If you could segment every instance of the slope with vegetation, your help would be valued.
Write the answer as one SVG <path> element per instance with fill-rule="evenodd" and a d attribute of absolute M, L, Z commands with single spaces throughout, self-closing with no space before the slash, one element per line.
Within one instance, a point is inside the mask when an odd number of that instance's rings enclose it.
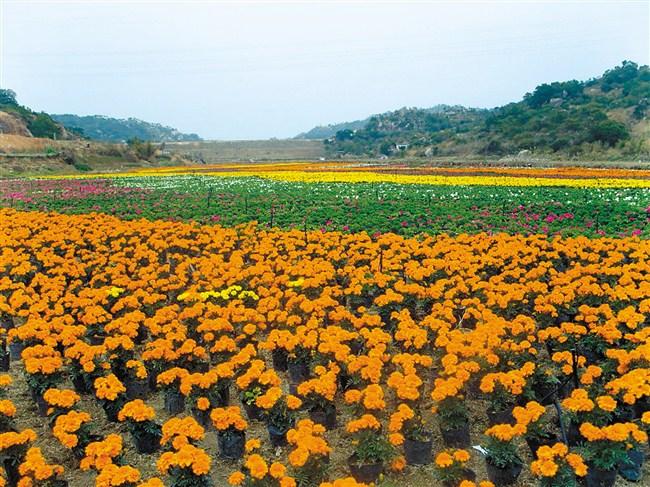
<path fill-rule="evenodd" d="M 536 154 L 551 154 L 562 157 L 603 155 L 607 157 L 650 158 L 649 132 L 647 119 L 650 94 L 650 68 L 625 60 L 621 65 L 607 71 L 600 77 L 583 82 L 575 80 L 543 84 L 524 96 L 523 100 L 490 110 L 445 106 L 432 109 L 405 108 L 371 117 L 362 129 L 343 129 L 323 141 L 330 155 L 391 156 L 477 155 L 504 156 L 526 150 Z"/>
<path fill-rule="evenodd" d="M 83 116 L 68 114 L 56 114 L 51 116 L 67 128 L 93 140 L 112 142 L 123 142 L 133 139 L 161 142 L 172 141 L 199 141 L 202 139 L 196 134 L 185 134 L 174 128 L 160 124 L 143 121 L 135 118 L 119 119 L 99 115 Z"/>
<path fill-rule="evenodd" d="M 0 133 L 55 139 L 68 138 L 74 137 L 59 124 L 49 115 L 43 112 L 37 113 L 26 107 L 21 105 L 17 102 L 16 95 L 14 91 L 6 89 L 0 89 Z"/>

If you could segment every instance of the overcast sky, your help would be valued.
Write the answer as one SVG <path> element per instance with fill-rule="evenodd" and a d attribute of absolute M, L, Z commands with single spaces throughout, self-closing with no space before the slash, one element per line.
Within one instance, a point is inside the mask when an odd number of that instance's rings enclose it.
<path fill-rule="evenodd" d="M 517 100 L 541 82 L 595 77 L 625 59 L 648 65 L 650 54 L 650 1 L 514 2 L 413 2 L 295 1 L 291 2 L 147 1 L 58 1 L 2 0 L 1 44 L 2 86 L 16 90 L 22 104 L 51 113 L 101 114 L 122 118 L 131 116 L 168 125 L 213 139 L 246 139 L 293 136 L 316 125 L 359 119 L 371 114 L 406 106 L 426 107 L 441 103 L 491 107 Z"/>

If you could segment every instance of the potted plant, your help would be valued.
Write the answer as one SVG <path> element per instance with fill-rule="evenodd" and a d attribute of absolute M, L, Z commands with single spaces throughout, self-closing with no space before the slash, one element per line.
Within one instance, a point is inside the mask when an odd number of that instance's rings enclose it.
<path fill-rule="evenodd" d="M 458 448 L 469 448 L 470 442 L 469 417 L 467 408 L 463 399 L 457 396 L 449 396 L 440 400 L 432 410 L 438 418 L 439 426 L 444 443 L 447 447 Z"/>
<path fill-rule="evenodd" d="M 324 425 L 328 430 L 336 428 L 337 424 L 336 417 L 337 412 L 334 400 L 338 386 L 337 375 L 338 370 L 335 370 L 332 366 L 328 369 L 322 366 L 317 366 L 314 371 L 317 377 L 305 381 L 299 384 L 297 388 L 297 393 L 302 397 L 304 405 L 309 412 L 310 418 L 315 422 Z"/>
<path fill-rule="evenodd" d="M 562 402 L 563 407 L 569 420 L 568 435 L 569 446 L 575 446 L 585 440 L 580 433 L 580 426 L 584 423 L 590 423 L 597 426 L 603 426 L 611 422 L 615 410 L 618 402 L 609 396 L 598 396 L 595 401 L 590 398 L 589 393 L 586 389 L 579 388 L 572 391 L 569 397 L 565 398 Z"/>
<path fill-rule="evenodd" d="M 458 487 L 464 481 L 474 481 L 476 477 L 475 473 L 470 469 L 466 465 L 470 458 L 470 454 L 466 450 L 460 449 L 452 449 L 443 451 L 436 456 L 434 470 L 436 478 L 442 482 L 445 487 Z"/>
<path fill-rule="evenodd" d="M 86 446 L 92 441 L 96 439 L 92 433 L 90 428 L 91 416 L 87 412 L 71 410 L 68 413 L 58 416 L 52 429 L 53 436 L 66 448 L 71 449 L 74 455 L 78 458 L 83 458 Z"/>
<path fill-rule="evenodd" d="M 536 452 L 536 459 L 531 464 L 531 471 L 535 476 L 539 478 L 541 487 L 576 487 L 579 485 L 576 477 L 584 477 L 587 473 L 587 468 L 581 456 L 575 453 L 570 453 L 568 447 L 562 443 L 557 443 L 551 446 L 549 445 L 542 445 Z"/>
<path fill-rule="evenodd" d="M 95 481 L 97 485 L 108 485 L 118 487 L 136 487 L 136 483 L 140 480 L 141 474 L 139 470 L 129 465 L 118 465 L 110 463 L 99 470 Z"/>
<path fill-rule="evenodd" d="M 234 472 L 227 478 L 230 485 L 244 485 L 252 487 L 278 487 L 295 486 L 296 482 L 294 478 L 286 475 L 287 469 L 284 464 L 277 462 L 267 462 L 260 454 L 252 452 L 259 446 L 256 443 L 255 448 L 247 448 L 247 454 L 244 460 L 242 469 Z"/>
<path fill-rule="evenodd" d="M 7 374 L 2 374 L 0 377 L 0 398 L 0 433 L 11 431 L 17 431 L 13 419 L 16 413 L 17 409 L 12 401 L 4 398 L 7 394 L 5 390 L 12 382 L 11 377 Z"/>
<path fill-rule="evenodd" d="M 278 447 L 287 445 L 286 434 L 295 424 L 296 415 L 295 411 L 302 406 L 302 402 L 298 397 L 291 395 L 284 396 L 280 387 L 271 387 L 267 392 L 256 399 L 256 405 L 262 409 L 266 422 L 270 440 L 272 446 Z"/>
<path fill-rule="evenodd" d="M 144 399 L 147 395 L 149 391 L 149 387 L 148 374 L 143 362 L 136 360 L 128 360 L 126 363 L 126 374 L 124 382 L 126 390 L 126 395 L 128 400 L 140 399 Z"/>
<path fill-rule="evenodd" d="M 80 397 L 75 391 L 67 389 L 58 389 L 52 388 L 45 391 L 43 396 L 46 403 L 47 403 L 48 407 L 47 413 L 50 418 L 50 425 L 53 426 L 57 417 L 70 411 L 77 403 L 80 399 Z"/>
<path fill-rule="evenodd" d="M 138 452 L 148 454 L 156 452 L 160 447 L 160 442 L 162 435 L 160 424 L 154 421 L 155 416 L 155 412 L 153 408 L 147 405 L 140 399 L 136 399 L 125 404 L 118 414 L 118 418 L 120 422 L 126 421 Z"/>
<path fill-rule="evenodd" d="M 211 463 L 211 457 L 202 449 L 189 443 L 183 445 L 176 451 L 172 451 L 164 452 L 157 461 L 157 468 L 163 474 L 167 474 L 170 478 L 170 487 L 211 487 L 212 483 L 209 475 Z"/>
<path fill-rule="evenodd" d="M 482 379 L 480 385 L 481 392 L 488 395 L 489 403 L 487 411 L 488 421 L 490 425 L 503 424 L 514 424 L 515 421 L 512 412 L 518 398 L 523 392 L 527 384 L 527 378 L 533 374 L 535 369 L 535 364 L 532 362 L 526 362 L 522 367 L 504 372 L 487 373 Z"/>
<path fill-rule="evenodd" d="M 295 472 L 295 476 L 301 479 L 305 485 L 318 485 L 325 479 L 329 463 L 329 456 L 331 449 L 323 436 L 325 432 L 325 428 L 309 419 L 299 420 L 295 428 L 290 429 L 287 433 L 287 440 L 292 449 L 288 455 L 288 460 Z"/>
<path fill-rule="evenodd" d="M 26 348 L 22 353 L 23 361 L 28 384 L 33 398 L 38 407 L 39 414 L 46 417 L 47 411 L 47 404 L 43 398 L 44 392 L 51 388 L 55 388 L 62 381 L 63 377 L 61 370 L 63 366 L 63 360 L 61 355 L 58 351 L 51 347 L 43 345 L 37 345 Z"/>
<path fill-rule="evenodd" d="M 2 463 L 0 467 L 4 468 L 9 484 L 17 485 L 20 478 L 19 467 L 23 460 L 28 449 L 29 443 L 33 442 L 37 437 L 35 432 L 29 428 L 20 432 L 12 431 L 0 433 L 0 460 Z"/>
<path fill-rule="evenodd" d="M 394 454 L 394 449 L 383 433 L 381 424 L 376 417 L 370 414 L 365 414 L 358 419 L 354 419 L 348 422 L 346 426 L 347 433 L 353 438 L 354 450 L 348 460 L 348 464 L 352 475 L 358 482 L 364 482 L 368 483 L 375 482 L 383 470 L 385 462 L 389 460 Z"/>
<path fill-rule="evenodd" d="M 537 365 L 528 385 L 524 392 L 524 396 L 545 406 L 552 404 L 557 397 L 558 389 L 561 383 L 559 377 L 560 373 L 554 363 L 547 359 Z"/>
<path fill-rule="evenodd" d="M 247 368 L 244 373 L 237 377 L 235 383 L 240 392 L 240 398 L 249 419 L 254 420 L 261 419 L 262 415 L 262 411 L 256 404 L 257 398 L 263 394 L 268 388 L 280 386 L 281 381 L 277 374 L 274 370 L 266 370 L 266 364 L 261 360 L 255 359 L 250 361 Z"/>
<path fill-rule="evenodd" d="M 112 463 L 117 464 L 122 464 L 122 459 L 121 457 L 123 449 L 122 436 L 118 434 L 109 434 L 102 440 L 90 442 L 85 448 L 85 455 L 80 461 L 80 466 L 81 470 L 86 471 L 92 469 L 99 471 L 107 465 Z"/>
<path fill-rule="evenodd" d="M 109 376 L 97 378 L 94 383 L 95 393 L 97 397 L 100 401 L 109 422 L 118 422 L 118 413 L 126 402 L 126 389 L 122 383 L 112 372 Z"/>
<path fill-rule="evenodd" d="M 283 347 L 288 350 L 287 367 L 290 379 L 292 384 L 299 384 L 309 378 L 310 374 L 311 354 L 311 350 L 301 345 L 295 345 L 293 349 L 290 348 L 296 340 L 295 337 L 292 341 L 288 341 Z"/>
<path fill-rule="evenodd" d="M 82 340 L 77 340 L 72 345 L 67 347 L 64 352 L 65 358 L 69 360 L 71 373 L 70 375 L 75 391 L 81 394 L 88 394 L 92 392 L 94 381 L 103 374 L 102 361 L 104 357 L 104 347 L 100 345 L 96 346 L 90 345 Z"/>
<path fill-rule="evenodd" d="M 490 480 L 497 485 L 510 485 L 514 483 L 520 474 L 523 466 L 523 462 L 518 454 L 517 447 L 513 440 L 517 437 L 523 435 L 526 429 L 522 425 L 498 424 L 489 428 L 485 433 L 488 437 L 488 442 L 485 449 L 487 452 L 485 457 L 488 476 Z"/>
<path fill-rule="evenodd" d="M 21 478 L 19 485 L 27 485 L 35 487 L 39 486 L 56 487 L 63 487 L 68 484 L 59 477 L 65 469 L 60 465 L 54 464 L 48 464 L 42 453 L 40 448 L 32 447 L 27 452 L 23 461 L 19 467 L 19 471 Z"/>
<path fill-rule="evenodd" d="M 245 437 L 245 432 L 248 426 L 247 422 L 242 416 L 239 407 L 235 406 L 231 406 L 224 408 L 216 408 L 211 411 L 211 418 L 214 426 L 217 430 L 218 443 L 220 455 L 225 458 L 232 459 L 238 459 L 242 457 L 244 451 Z"/>
<path fill-rule="evenodd" d="M 534 401 L 530 401 L 524 407 L 518 406 L 513 409 L 513 416 L 518 424 L 525 428 L 524 438 L 533 456 L 540 446 L 555 444 L 558 438 L 557 434 L 549 429 L 550 422 L 546 416 L 546 409 L 540 404 Z"/>
<path fill-rule="evenodd" d="M 160 443 L 163 447 L 170 448 L 174 450 L 179 450 L 184 444 L 191 444 L 196 447 L 198 442 L 205 437 L 205 430 L 193 417 L 173 417 L 164 423 L 162 427 L 162 435 Z"/>
<path fill-rule="evenodd" d="M 188 383 L 190 374 L 185 368 L 173 367 L 158 374 L 157 379 L 157 384 L 163 388 L 164 392 L 164 396 L 165 408 L 169 415 L 175 415 L 183 412 L 185 408 L 185 398 L 187 394 L 182 393 L 185 391 L 189 394 L 192 385 Z"/>
<path fill-rule="evenodd" d="M 420 413 L 404 403 L 398 405 L 396 412 L 391 415 L 389 422 L 389 437 L 390 441 L 394 446 L 403 445 L 406 462 L 410 465 L 422 465 L 431 463 L 432 442 L 432 438 Z"/>
<path fill-rule="evenodd" d="M 588 487 L 611 487 L 615 482 L 619 465 L 628 460 L 628 450 L 648 441 L 648 435 L 634 423 L 616 423 L 603 427 L 599 427 L 587 422 L 580 425 L 580 433 L 586 441 L 583 446 L 585 458 L 589 467 L 585 480 Z"/>

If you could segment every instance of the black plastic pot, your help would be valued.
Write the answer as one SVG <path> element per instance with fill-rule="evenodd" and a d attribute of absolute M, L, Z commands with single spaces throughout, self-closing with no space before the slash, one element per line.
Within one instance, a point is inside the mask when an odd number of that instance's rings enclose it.
<path fill-rule="evenodd" d="M 585 478 L 585 483 L 586 487 L 612 487 L 616 481 L 617 473 L 617 469 L 605 470 L 599 469 L 592 465 L 588 465 L 588 470 L 587 474 Z"/>
<path fill-rule="evenodd" d="M 154 392 L 157 388 L 157 380 L 159 373 L 159 371 L 152 369 L 153 370 L 148 370 L 148 378 L 149 390 Z"/>
<path fill-rule="evenodd" d="M 470 469 L 466 468 L 462 471 L 461 477 L 458 482 L 444 481 L 443 483 L 444 487 L 458 487 L 460 481 L 464 481 L 465 480 L 473 482 L 476 480 L 476 473 Z"/>
<path fill-rule="evenodd" d="M 276 371 L 281 372 L 286 372 L 288 369 L 288 355 L 286 350 L 282 349 L 274 349 L 272 352 L 272 361 L 273 367 Z"/>
<path fill-rule="evenodd" d="M 493 426 L 497 424 L 509 424 L 514 425 L 516 422 L 512 414 L 512 408 L 501 411 L 497 411 L 497 412 L 489 410 L 487 412 L 489 426 Z"/>
<path fill-rule="evenodd" d="M 650 397 L 646 396 L 641 398 L 636 401 L 634 405 L 635 413 L 636 418 L 641 418 L 644 412 L 650 411 Z"/>
<path fill-rule="evenodd" d="M 533 393 L 534 391 L 536 401 L 540 403 L 541 405 L 546 406 L 553 404 L 556 397 L 557 391 L 557 386 L 553 384 L 538 384 L 533 387 Z"/>
<path fill-rule="evenodd" d="M 458 428 L 452 429 L 444 429 L 441 427 L 440 429 L 444 444 L 448 447 L 453 448 L 458 448 L 462 449 L 470 447 L 470 433 L 469 426 L 470 425 L 466 424 Z"/>
<path fill-rule="evenodd" d="M 272 424 L 268 424 L 267 428 L 269 435 L 270 442 L 272 447 L 283 447 L 287 445 L 286 433 L 291 428 L 287 427 L 281 428 L 276 426 Z"/>
<path fill-rule="evenodd" d="M 157 452 L 160 448 L 160 442 L 162 435 L 158 432 L 155 433 L 150 433 L 136 435 L 131 434 L 138 453 L 143 454 L 151 454 Z"/>
<path fill-rule="evenodd" d="M 165 395 L 164 402 L 166 411 L 171 415 L 175 415 L 179 414 L 184 411 L 185 407 L 185 396 L 179 392 L 174 390 L 166 390 Z"/>
<path fill-rule="evenodd" d="M 91 386 L 83 375 L 72 375 L 71 380 L 74 388 L 77 393 L 82 394 L 89 394 L 92 390 Z"/>
<path fill-rule="evenodd" d="M 379 477 L 383 470 L 383 463 L 365 464 L 359 464 L 354 455 L 348 459 L 348 463 L 351 475 L 358 482 L 370 484 L 375 482 Z"/>
<path fill-rule="evenodd" d="M 20 460 L 10 457 L 3 460 L 3 466 L 6 474 L 7 484 L 10 487 L 15 487 L 18 483 L 21 477 L 19 472 L 19 468 Z"/>
<path fill-rule="evenodd" d="M 209 429 L 212 425 L 210 417 L 210 410 L 200 410 L 196 408 L 192 408 L 192 414 L 195 420 L 205 429 Z"/>
<path fill-rule="evenodd" d="M 219 431 L 217 435 L 218 444 L 220 455 L 221 457 L 234 460 L 242 458 L 244 452 L 245 442 L 245 432 L 226 430 L 228 431 Z"/>
<path fill-rule="evenodd" d="M 352 378 L 348 373 L 341 371 L 343 372 L 340 372 L 337 378 L 338 380 L 339 390 L 344 391 L 346 391 L 353 386 Z"/>
<path fill-rule="evenodd" d="M 307 363 L 301 362 L 289 362 L 288 367 L 289 377 L 293 383 L 300 383 L 306 381 L 309 377 L 309 367 Z"/>
<path fill-rule="evenodd" d="M 38 394 L 33 397 L 37 406 L 38 412 L 41 417 L 46 417 L 49 407 L 48 403 L 45 400 L 42 395 Z"/>
<path fill-rule="evenodd" d="M 619 465 L 618 472 L 621 477 L 630 482 L 637 482 L 641 479 L 642 473 L 642 469 L 645 458 L 644 452 L 639 447 L 635 447 L 627 451 L 627 461 L 621 462 Z"/>
<path fill-rule="evenodd" d="M 263 416 L 263 410 L 254 403 L 250 404 L 243 403 L 243 407 L 247 416 L 249 420 L 261 420 Z"/>
<path fill-rule="evenodd" d="M 0 371 L 6 372 L 10 370 L 10 354 L 6 351 L 2 351 L 4 352 L 0 352 Z"/>
<path fill-rule="evenodd" d="M 327 430 L 331 430 L 337 428 L 337 412 L 335 407 L 331 406 L 324 409 L 319 408 L 310 410 L 309 413 L 310 419 L 315 423 L 323 425 Z"/>
<path fill-rule="evenodd" d="M 486 467 L 489 480 L 497 486 L 510 485 L 515 483 L 523 468 L 521 463 L 511 465 L 506 468 L 500 468 L 491 464 L 489 460 L 486 460 Z"/>
<path fill-rule="evenodd" d="M 217 390 L 216 394 L 213 399 L 211 396 L 211 404 L 210 404 L 212 408 L 223 407 L 227 407 L 230 403 L 230 389 L 226 386 L 220 386 Z"/>
<path fill-rule="evenodd" d="M 90 345 L 96 346 L 99 345 L 103 344 L 104 342 L 105 337 L 101 335 L 93 335 L 89 337 L 88 337 Z"/>
<path fill-rule="evenodd" d="M 24 343 L 19 341 L 14 341 L 9 344 L 10 359 L 13 361 L 21 360 L 22 351 L 26 348 Z"/>
<path fill-rule="evenodd" d="M 143 326 L 138 327 L 138 331 L 134 341 L 136 344 L 140 345 L 144 343 L 148 337 L 149 333 L 147 328 Z"/>
<path fill-rule="evenodd" d="M 579 425 L 575 424 L 574 422 L 570 422 L 567 432 L 567 440 L 569 446 L 576 446 L 581 443 L 585 442 L 585 438 L 582 435 L 579 430 Z"/>
<path fill-rule="evenodd" d="M 106 415 L 107 421 L 115 423 L 119 422 L 118 421 L 118 414 L 121 407 L 113 402 L 107 401 L 102 401 L 102 407 L 104 410 Z"/>
<path fill-rule="evenodd" d="M 425 465 L 431 463 L 432 453 L 432 439 L 425 441 L 414 440 L 406 438 L 403 445 L 404 449 L 404 452 L 407 464 L 412 465 Z"/>
<path fill-rule="evenodd" d="M 127 398 L 130 400 L 139 399 L 144 399 L 147 395 L 149 391 L 149 385 L 147 379 L 143 379 L 139 380 L 130 380 L 126 381 L 125 385 Z"/>
<path fill-rule="evenodd" d="M 538 449 L 542 446 L 551 446 L 558 442 L 558 436 L 550 433 L 545 437 L 540 438 L 536 437 L 526 437 L 525 440 L 531 452 L 533 458 L 537 458 L 536 453 Z"/>

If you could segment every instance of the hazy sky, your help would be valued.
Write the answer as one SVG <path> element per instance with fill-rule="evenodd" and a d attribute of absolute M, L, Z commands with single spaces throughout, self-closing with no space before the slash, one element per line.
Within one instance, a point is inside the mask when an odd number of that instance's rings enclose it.
<path fill-rule="evenodd" d="M 16 90 L 23 105 L 54 113 L 103 114 L 118 117 L 135 117 L 168 125 L 214 139 L 243 139 L 292 136 L 315 125 L 363 118 L 367 115 L 405 106 L 425 107 L 441 103 L 491 107 L 517 100 L 541 82 L 594 77 L 625 59 L 648 65 L 650 54 L 650 1 L 514 2 L 413 2 L 295 1 L 291 2 L 149 1 L 58 1 L 2 0 L 1 44 L 2 86 Z"/>

